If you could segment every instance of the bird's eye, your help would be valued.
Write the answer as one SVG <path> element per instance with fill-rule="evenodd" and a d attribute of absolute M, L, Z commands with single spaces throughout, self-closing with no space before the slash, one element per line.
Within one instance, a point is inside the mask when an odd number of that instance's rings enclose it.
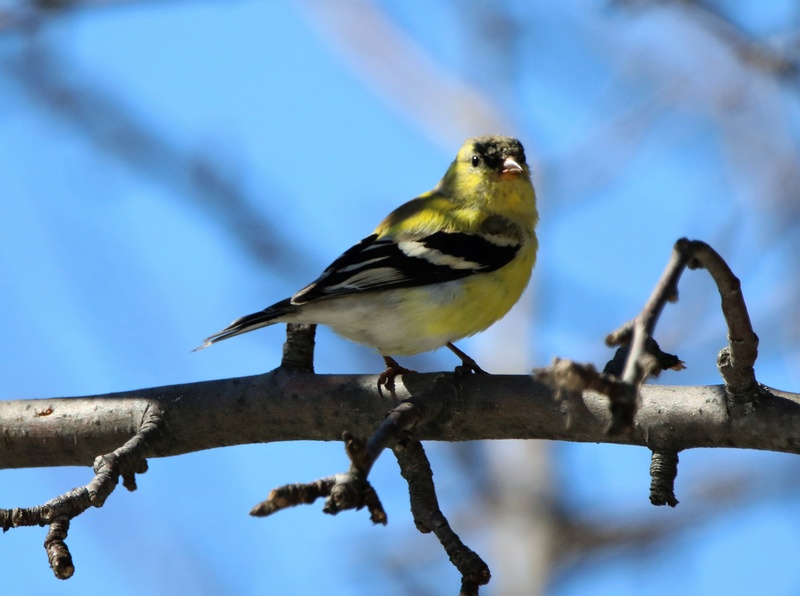
<path fill-rule="evenodd" d="M 481 164 L 481 160 L 480 156 L 476 155 L 473 155 L 471 159 L 471 164 L 473 167 L 477 167 Z"/>

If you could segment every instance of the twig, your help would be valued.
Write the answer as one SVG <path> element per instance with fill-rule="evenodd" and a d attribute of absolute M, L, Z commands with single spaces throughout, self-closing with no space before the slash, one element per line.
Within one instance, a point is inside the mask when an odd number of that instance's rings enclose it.
<path fill-rule="evenodd" d="M 420 442 L 414 440 L 395 446 L 393 450 L 400 467 L 401 474 L 408 483 L 411 509 L 417 529 L 423 533 L 433 532 L 444 548 L 454 566 L 458 569 L 462 576 L 461 594 L 465 596 L 478 595 L 479 586 L 488 584 L 491 577 L 488 565 L 473 551 L 465 545 L 451 528 L 445 516 L 440 510 L 433 480 L 433 475 L 429 461 Z"/>
<path fill-rule="evenodd" d="M 46 536 L 44 544 L 50 566 L 54 573 L 57 579 L 69 579 L 74 573 L 74 567 L 71 554 L 65 542 L 68 532 L 70 524 L 70 518 L 67 516 L 59 516 L 50 523 L 49 530 Z"/>
<path fill-rule="evenodd" d="M 678 503 L 674 493 L 674 482 L 677 476 L 678 457 L 678 453 L 673 451 L 653 451 L 651 458 L 651 462 L 650 471 L 651 477 L 650 500 L 653 505 L 659 506 L 668 505 L 674 508 Z"/>
<path fill-rule="evenodd" d="M 367 480 L 368 472 L 360 467 L 365 449 L 364 444 L 348 433 L 344 433 L 345 448 L 352 465 L 347 473 L 339 474 L 309 483 L 299 483 L 281 486 L 271 491 L 267 499 L 255 505 L 249 514 L 258 517 L 265 517 L 283 509 L 302 504 L 310 504 L 322 497 L 327 497 L 323 512 L 334 515 L 342 510 L 351 509 L 359 510 L 365 507 L 369 510 L 371 521 L 375 524 L 387 525 L 388 518 L 376 493 Z"/>
<path fill-rule="evenodd" d="M 741 283 L 721 256 L 712 248 L 704 242 L 683 239 L 678 243 L 686 243 L 685 249 L 692 257 L 688 264 L 690 269 L 705 268 L 714 280 L 720 294 L 722 311 L 727 325 L 729 345 L 720 352 L 718 359 L 718 367 L 725 383 L 730 409 L 738 413 L 751 404 L 761 393 L 761 389 L 756 379 L 754 368 L 758 353 L 758 338 L 753 329 L 741 289 Z"/>
<path fill-rule="evenodd" d="M 756 379 L 753 367 L 758 354 L 758 338 L 753 330 L 741 290 L 741 283 L 718 253 L 705 243 L 682 238 L 676 242 L 669 262 L 649 299 L 639 315 L 606 338 L 606 344 L 622 346 L 600 374 L 593 366 L 556 359 L 550 369 L 535 371 L 534 376 L 556 388 L 557 394 L 570 396 L 570 415 L 577 395 L 588 389 L 602 393 L 610 399 L 611 420 L 606 433 L 612 436 L 631 431 L 639 404 L 641 386 L 647 378 L 669 368 L 680 370 L 684 365 L 677 357 L 663 352 L 653 338 L 656 323 L 666 303 L 677 301 L 677 284 L 685 268 L 695 269 L 704 268 L 710 273 L 720 293 L 722 310 L 728 330 L 729 345 L 720 352 L 718 366 L 725 383 L 727 412 L 737 414 L 748 412 L 754 401 L 764 393 Z M 677 471 L 678 456 L 676 451 L 654 451 L 651 469 L 651 501 L 657 505 L 677 505 L 673 486 Z"/>
<path fill-rule="evenodd" d="M 661 370 L 658 356 L 654 355 L 648 348 L 653 346 L 652 339 L 655 326 L 666 303 L 677 301 L 677 286 L 679 279 L 691 256 L 678 248 L 679 241 L 676 245 L 669 262 L 665 270 L 640 314 L 631 322 L 609 335 L 606 339 L 607 345 L 617 345 L 629 341 L 629 351 L 621 377 L 622 384 L 625 389 L 610 397 L 611 401 L 612 421 L 608 429 L 609 435 L 615 435 L 630 431 L 633 426 L 633 418 L 638 407 L 639 389 L 644 381 Z"/>
<path fill-rule="evenodd" d="M 0 509 L 0 525 L 4 532 L 13 527 L 43 525 L 51 526 L 44 544 L 52 570 L 58 579 L 67 579 L 73 575 L 74 567 L 69 550 L 65 542 L 71 520 L 91 507 L 102 507 L 122 476 L 124 486 L 131 491 L 136 490 L 135 474 L 147 471 L 145 456 L 163 438 L 164 417 L 160 409 L 153 407 L 146 415 L 137 433 L 121 447 L 109 454 L 98 456 L 94 463 L 95 477 L 87 485 L 76 488 L 49 501 L 43 505 L 26 508 Z"/>
<path fill-rule="evenodd" d="M 488 583 L 490 576 L 489 568 L 476 553 L 464 545 L 453 531 L 438 506 L 429 463 L 420 443 L 416 441 L 408 442 L 410 431 L 418 425 L 435 419 L 444 408 L 445 396 L 449 397 L 455 387 L 449 375 L 441 375 L 436 381 L 428 394 L 402 402 L 392 410 L 368 441 L 364 442 L 346 431 L 343 435 L 346 451 L 351 463 L 349 471 L 312 482 L 285 485 L 272 490 L 266 499 L 251 509 L 251 515 L 263 517 L 284 509 L 302 504 L 310 504 L 321 498 L 326 497 L 323 513 L 335 514 L 343 510 L 368 508 L 372 523 L 387 525 L 388 518 L 376 492 L 368 481 L 368 475 L 380 455 L 387 447 L 392 446 L 401 468 L 401 473 L 408 482 L 412 509 L 417 527 L 422 532 L 435 532 L 451 561 L 462 574 L 461 593 L 468 596 L 477 595 L 479 586 Z M 313 371 L 313 325 L 310 330 L 288 326 L 282 368 L 309 370 Z"/>
<path fill-rule="evenodd" d="M 287 337 L 283 347 L 283 353 L 280 368 L 287 370 L 314 373 L 314 353 L 316 324 L 287 324 Z"/>
<path fill-rule="evenodd" d="M 287 485 L 272 490 L 265 501 L 257 504 L 250 512 L 255 516 L 267 516 L 283 509 L 302 504 L 309 504 L 322 497 L 327 497 L 323 511 L 332 515 L 346 509 L 359 509 L 369 507 L 373 523 L 386 524 L 386 518 L 377 496 L 367 480 L 371 468 L 385 448 L 395 442 L 402 433 L 410 431 L 418 424 L 431 420 L 441 411 L 442 399 L 436 399 L 436 387 L 446 391 L 446 381 L 437 379 L 432 393 L 413 400 L 403 401 L 392 410 L 368 441 L 364 442 L 346 431 L 343 435 L 346 451 L 351 463 L 349 471 L 312 482 Z"/>
<path fill-rule="evenodd" d="M 730 409 L 737 412 L 754 401 L 760 394 L 753 367 L 757 357 L 758 338 L 753 330 L 741 290 L 741 283 L 718 253 L 704 242 L 682 238 L 676 242 L 670 261 L 646 305 L 636 319 L 607 337 L 608 345 L 629 344 L 630 349 L 622 375 L 622 382 L 630 389 L 619 396 L 612 396 L 612 411 L 616 410 L 610 429 L 611 434 L 630 428 L 636 408 L 639 387 L 651 375 L 664 368 L 681 368 L 683 363 L 661 352 L 652 337 L 657 320 L 667 302 L 677 300 L 677 284 L 685 267 L 692 269 L 705 268 L 711 275 L 716 284 L 722 300 L 722 310 L 728 329 L 729 345 L 721 351 L 718 361 L 719 369 L 725 383 Z"/>
<path fill-rule="evenodd" d="M 639 316 L 605 338 L 608 345 L 622 345 L 601 374 L 592 366 L 556 359 L 550 369 L 536 372 L 535 376 L 557 388 L 557 395 L 574 396 L 570 401 L 570 415 L 577 395 L 588 388 L 604 394 L 610 399 L 611 422 L 606 432 L 611 436 L 631 431 L 638 406 L 641 386 L 647 378 L 667 368 L 681 369 L 684 365 L 677 357 L 663 353 L 653 338 L 656 323 L 667 302 L 676 301 L 678 295 L 677 284 L 684 269 L 706 268 L 717 285 L 722 301 L 722 310 L 728 329 L 729 345 L 720 352 L 718 364 L 725 383 L 728 412 L 742 413 L 762 392 L 756 380 L 753 366 L 757 357 L 758 339 L 752 328 L 739 281 L 718 253 L 705 243 L 682 238 L 676 242 L 669 263 Z M 674 493 L 674 481 L 677 475 L 678 456 L 676 451 L 660 450 L 653 452 L 651 467 L 651 502 L 656 505 L 678 505 Z"/>

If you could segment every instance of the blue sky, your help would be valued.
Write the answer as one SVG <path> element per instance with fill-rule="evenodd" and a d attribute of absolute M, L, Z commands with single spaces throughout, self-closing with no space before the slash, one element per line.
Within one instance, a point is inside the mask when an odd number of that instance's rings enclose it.
<path fill-rule="evenodd" d="M 278 364 L 284 331 L 277 326 L 190 354 L 203 338 L 241 315 L 263 308 L 312 280 L 335 256 L 365 235 L 395 206 L 434 186 L 466 136 L 494 132 L 518 135 L 532 160 L 541 208 L 540 255 L 530 290 L 506 322 L 460 345 L 490 370 L 522 373 L 557 356 L 603 363 L 610 355 L 601 342 L 605 334 L 638 312 L 667 261 L 673 242 L 682 235 L 710 241 L 740 276 L 762 348 L 757 370 L 761 382 L 791 391 L 800 386 L 795 274 L 800 246 L 794 180 L 798 123 L 797 94 L 737 60 L 728 47 L 677 7 L 626 11 L 588 0 L 558 7 L 548 2 L 511 2 L 503 12 L 486 2 L 460 3 L 349 3 L 354 28 L 380 15 L 407 44 L 405 53 L 358 55 L 370 36 L 346 35 L 322 3 L 252 2 L 132 2 L 109 8 L 90 8 L 45 21 L 35 38 L 7 30 L 0 39 L 0 296 L 2 399 L 83 395 L 260 373 Z M 290 443 L 229 448 L 152 461 L 135 494 L 117 490 L 104 506 L 73 521 L 69 541 L 77 568 L 74 578 L 58 583 L 47 568 L 41 528 L 16 529 L 0 537 L 0 564 L 7 593 L 82 594 L 113 590 L 120 594 L 302 594 L 321 589 L 333 594 L 405 593 L 389 571 L 375 563 L 377 553 L 408 561 L 406 571 L 434 593 L 453 593 L 458 578 L 432 537 L 416 534 L 395 462 L 383 456 L 372 475 L 390 518 L 389 528 L 372 528 L 364 512 L 328 517 L 313 505 L 257 521 L 246 514 L 275 485 L 327 476 L 346 465 L 340 444 Z M 667 550 L 604 554 L 567 570 L 550 585 L 552 594 L 798 593 L 798 508 L 783 483 L 797 474 L 793 456 L 722 450 L 682 454 L 676 510 L 656 510 L 647 501 L 649 455 L 644 449 L 614 446 L 552 444 L 553 470 L 559 497 L 576 514 L 599 521 L 645 519 L 689 527 L 667 541 Z M 664 375 L 665 384 L 719 383 L 714 361 L 726 338 L 713 287 L 701 272 L 686 272 L 679 303 L 666 311 L 657 338 L 687 361 L 688 371 Z M 94 94 L 158 140 L 159 153 L 143 155 L 114 144 L 106 113 L 90 114 L 79 122 L 48 106 L 13 73 L 25 52 L 36 46 L 58 58 L 58 79 Z M 489 521 L 483 520 L 453 446 L 429 446 L 445 513 L 460 534 L 496 568 Z M 185 164 L 212 163 L 282 248 L 265 261 L 248 252 L 222 207 L 208 207 Z M 2 471 L 0 507 L 36 505 L 91 479 L 87 468 Z M 759 39 L 780 48 L 797 24 L 790 3 L 742 2 L 731 16 Z M 367 350 L 319 330 L 317 372 L 379 373 L 382 361 Z M 751 496 L 731 507 L 702 499 L 705 479 L 730 471 L 756 480 Z M 439 352 L 406 361 L 422 371 L 454 367 L 451 354 Z M 523 447 L 479 445 L 491 462 L 496 451 Z M 401 77 L 382 63 L 415 66 Z M 501 593 L 503 579 L 496 577 L 484 593 Z M 488 122 L 507 129 L 485 131 Z"/>

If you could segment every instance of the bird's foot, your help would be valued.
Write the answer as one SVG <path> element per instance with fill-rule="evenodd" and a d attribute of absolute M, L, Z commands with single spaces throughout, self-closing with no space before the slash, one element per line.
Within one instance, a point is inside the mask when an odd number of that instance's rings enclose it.
<path fill-rule="evenodd" d="M 377 384 L 379 392 L 383 391 L 381 386 L 385 386 L 390 393 L 394 393 L 395 387 L 395 378 L 399 375 L 416 373 L 416 371 L 403 367 L 392 358 L 391 357 L 383 356 L 384 360 L 387 366 L 386 370 L 379 375 Z"/>
<path fill-rule="evenodd" d="M 455 371 L 456 375 L 460 377 L 465 376 L 470 373 L 481 374 L 489 374 L 478 365 L 477 362 L 464 352 L 455 346 L 452 342 L 448 342 L 446 345 L 449 349 L 461 359 L 462 363 L 460 366 L 456 367 Z"/>

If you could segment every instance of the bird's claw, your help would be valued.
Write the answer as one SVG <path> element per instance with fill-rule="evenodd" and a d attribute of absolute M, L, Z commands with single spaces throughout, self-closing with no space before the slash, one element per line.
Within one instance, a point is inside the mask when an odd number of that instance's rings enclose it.
<path fill-rule="evenodd" d="M 460 366 L 455 367 L 454 374 L 459 378 L 463 378 L 472 373 L 477 374 L 491 374 L 479 367 L 474 361 L 470 362 L 464 361 Z"/>
<path fill-rule="evenodd" d="M 394 393 L 395 389 L 395 378 L 400 375 L 407 374 L 413 374 L 417 372 L 402 366 L 392 358 L 388 357 L 383 357 L 387 367 L 379 376 L 377 383 L 378 391 L 382 393 L 382 387 L 385 387 L 390 393 Z"/>
<path fill-rule="evenodd" d="M 458 348 L 453 343 L 449 342 L 445 345 L 461 359 L 462 364 L 455 369 L 455 373 L 460 379 L 470 373 L 481 374 L 490 374 L 481 368 L 474 359 Z"/>

